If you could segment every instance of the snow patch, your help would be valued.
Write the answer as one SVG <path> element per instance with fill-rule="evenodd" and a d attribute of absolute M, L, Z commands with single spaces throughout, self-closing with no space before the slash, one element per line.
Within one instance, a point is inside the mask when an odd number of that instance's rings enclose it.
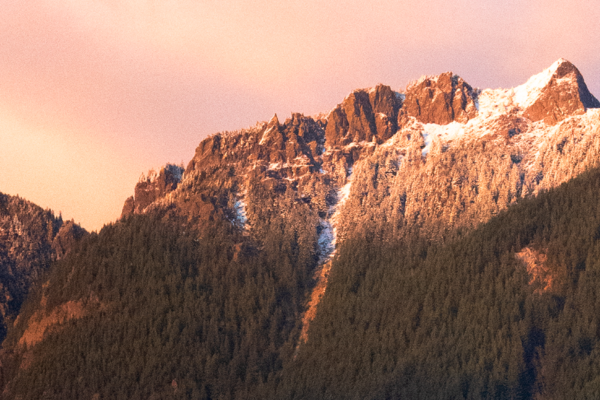
<path fill-rule="evenodd" d="M 276 113 L 271 119 L 267 125 L 267 129 L 262 136 L 261 141 L 260 139 L 259 145 L 265 145 L 268 141 L 272 133 L 278 131 L 279 129 L 279 123 Z"/>
<path fill-rule="evenodd" d="M 561 58 L 555 62 L 548 68 L 540 73 L 533 76 L 524 84 L 519 86 L 514 89 L 515 94 L 514 97 L 514 102 L 523 108 L 527 108 L 538 98 L 542 91 L 550 82 L 552 78 L 556 73 L 559 67 L 568 61 L 562 58 Z M 560 80 L 568 81 L 570 78 L 564 78 Z"/>
<path fill-rule="evenodd" d="M 524 84 L 519 86 L 514 89 L 514 100 L 520 107 L 525 108 L 531 105 L 540 94 L 542 89 L 547 86 L 559 65 L 559 60 L 550 67 L 540 73 L 533 76 Z"/>
<path fill-rule="evenodd" d="M 481 92 L 476 101 L 476 106 L 480 112 L 482 120 L 509 112 L 516 107 L 524 109 L 532 105 L 540 95 L 542 91 L 550 82 L 559 67 L 567 61 L 561 58 L 554 63 L 548 68 L 540 73 L 533 76 L 525 83 L 514 88 L 504 89 L 487 89 Z M 571 78 L 563 78 L 567 81 Z"/>
<path fill-rule="evenodd" d="M 422 132 L 422 136 L 425 142 L 425 145 L 422 150 L 422 156 L 425 157 L 430 152 L 432 143 L 431 135 L 428 132 L 424 131 Z"/>
<path fill-rule="evenodd" d="M 318 239 L 319 255 L 319 264 L 323 264 L 331 259 L 336 254 L 336 246 L 338 235 L 339 218 L 341 209 L 349 197 L 352 181 L 349 179 L 346 184 L 339 189 L 337 193 L 337 200 L 336 204 L 332 205 L 328 213 L 328 219 L 321 219 L 320 231 Z M 350 166 L 348 174 L 352 174 L 352 168 Z"/>
<path fill-rule="evenodd" d="M 290 166 L 289 165 L 288 163 L 278 162 L 280 163 L 270 163 L 268 169 L 269 170 L 275 170 L 282 169 Z"/>
<path fill-rule="evenodd" d="M 515 107 L 514 100 L 514 89 L 487 89 L 481 92 L 482 93 L 478 96 L 479 116 L 475 120 L 481 121 L 483 119 L 491 118 L 505 113 Z"/>
<path fill-rule="evenodd" d="M 243 228 L 245 228 L 247 221 L 246 209 L 246 205 L 244 201 L 242 199 L 238 199 L 234 204 L 235 222 Z"/>
<path fill-rule="evenodd" d="M 464 134 L 465 125 L 458 122 L 454 121 L 446 125 L 430 124 L 424 124 L 423 127 L 426 132 L 434 138 L 438 138 L 444 141 L 448 141 L 456 139 Z"/>
<path fill-rule="evenodd" d="M 338 211 L 340 207 L 341 206 L 345 203 L 348 198 L 350 193 L 351 183 L 352 182 L 348 182 L 338 190 L 337 197 L 338 197 L 338 201 L 336 205 L 336 210 L 334 211 Z M 335 216 L 335 212 L 332 218 L 333 220 Z"/>
<path fill-rule="evenodd" d="M 422 156 L 427 156 L 431 150 L 434 142 L 440 142 L 441 144 L 445 144 L 464 135 L 465 131 L 465 124 L 454 121 L 451 123 L 446 125 L 430 124 L 423 124 L 423 129 L 421 133 L 426 145 L 422 148 Z"/>
<path fill-rule="evenodd" d="M 318 239 L 318 245 L 320 257 L 319 258 L 319 264 L 323 264 L 331 258 L 335 252 L 335 238 L 334 229 L 330 221 L 321 219 L 321 228 Z"/>

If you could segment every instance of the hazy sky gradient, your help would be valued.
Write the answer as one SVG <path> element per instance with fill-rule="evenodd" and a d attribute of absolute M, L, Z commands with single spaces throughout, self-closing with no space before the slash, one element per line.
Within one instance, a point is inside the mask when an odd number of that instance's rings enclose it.
<path fill-rule="evenodd" d="M 600 96 L 600 28 L 600 3 L 596 0 L 563 1 L 547 0 L 371 1 L 263 1 L 43 0 L 0 0 L 0 192 L 20 195 L 94 230 L 116 219 L 141 173 L 169 162 L 188 164 L 200 140 L 214 132 L 243 128 L 268 119 L 276 112 L 282 121 L 295 111 L 310 114 L 329 111 L 353 89 L 384 83 L 399 91 L 422 75 L 453 71 L 478 88 L 513 87 L 563 57 L 573 62 L 581 70 L 592 93 Z"/>

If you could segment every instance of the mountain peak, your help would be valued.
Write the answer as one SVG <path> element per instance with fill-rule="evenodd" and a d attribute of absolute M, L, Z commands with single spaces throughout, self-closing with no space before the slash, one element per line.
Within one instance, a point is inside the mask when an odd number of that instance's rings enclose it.
<path fill-rule="evenodd" d="M 568 60 L 561 58 L 540 73 L 533 76 L 524 84 L 514 88 L 514 102 L 524 111 L 524 115 L 534 122 L 542 120 L 547 123 L 553 124 L 569 116 L 584 113 L 587 108 L 600 108 L 600 103 L 589 91 L 579 70 Z"/>
<path fill-rule="evenodd" d="M 121 218 L 136 214 L 142 213 L 144 209 L 158 199 L 163 197 L 167 194 L 175 189 L 181 180 L 184 172 L 183 167 L 172 164 L 167 164 L 158 170 L 151 169 L 147 175 L 143 173 L 135 187 L 135 194 L 127 199 L 122 210 Z"/>
<path fill-rule="evenodd" d="M 275 114 L 268 123 L 261 139 L 260 145 L 268 145 L 272 141 L 279 139 L 281 139 L 280 124 L 277 114 Z"/>
<path fill-rule="evenodd" d="M 327 118 L 326 137 L 326 143 L 328 147 L 340 145 L 347 145 L 351 143 L 370 142 L 374 141 L 380 143 L 390 138 L 395 132 L 397 128 L 397 117 L 398 111 L 401 106 L 401 102 L 389 86 L 379 84 L 369 89 L 357 89 L 352 92 L 330 112 Z"/>
<path fill-rule="evenodd" d="M 433 123 L 441 125 L 446 125 L 454 121 L 464 123 L 478 115 L 475 100 L 475 93 L 472 87 L 461 78 L 451 72 L 446 72 L 436 76 L 426 76 L 422 77 L 414 83 L 407 85 L 406 96 L 401 111 L 401 118 L 413 117 L 423 123 Z"/>
<path fill-rule="evenodd" d="M 277 114 L 275 113 L 271 119 L 268 124 L 268 126 L 279 126 L 279 120 Z"/>

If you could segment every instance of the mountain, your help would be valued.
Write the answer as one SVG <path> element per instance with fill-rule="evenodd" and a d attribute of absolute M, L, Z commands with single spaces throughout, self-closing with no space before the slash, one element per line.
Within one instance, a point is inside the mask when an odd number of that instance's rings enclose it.
<path fill-rule="evenodd" d="M 204 207 L 215 207 L 233 218 L 240 208 L 256 208 L 255 189 L 260 186 L 283 196 L 289 188 L 298 201 L 308 202 L 320 215 L 319 226 L 326 232 L 333 221 L 334 209 L 340 217 L 339 230 L 343 231 L 383 215 L 407 225 L 428 228 L 430 235 L 439 236 L 448 228 L 469 227 L 486 220 L 519 198 L 559 185 L 596 164 L 599 110 L 600 104 L 589 92 L 579 71 L 568 61 L 562 59 L 515 89 L 474 90 L 460 78 L 450 73 L 423 78 L 409 85 L 404 93 L 396 93 L 386 86 L 354 91 L 325 117 L 314 118 L 296 114 L 282 124 L 275 115 L 269 122 L 241 132 L 218 134 L 203 141 L 186 169 L 182 183 L 167 198 L 184 208 L 194 192 L 203 191 L 204 182 L 220 186 L 204 193 L 203 200 L 210 199 Z M 159 199 L 166 196 L 162 189 L 153 189 Z M 246 212 L 250 227 L 256 212 Z M 136 188 L 136 200 L 139 195 L 141 182 Z"/>
<path fill-rule="evenodd" d="M 77 249 L 53 264 L 49 275 L 39 282 L 7 336 L 3 359 L 4 397 L 15 398 L 433 398 L 545 398 L 593 395 L 597 334 L 592 306 L 585 306 L 585 298 L 595 299 L 598 175 L 600 144 L 600 106 L 575 66 L 562 59 L 514 89 L 478 90 L 450 72 L 421 78 L 399 93 L 384 85 L 353 91 L 327 115 L 309 116 L 294 114 L 282 123 L 276 114 L 271 120 L 241 131 L 218 133 L 203 140 L 185 169 L 171 164 L 141 177 L 117 222 L 83 239 Z"/>
<path fill-rule="evenodd" d="M 0 193 L 0 343 L 5 338 L 7 325 L 16 317 L 32 283 L 41 277 L 49 267 L 52 261 L 64 257 L 74 245 L 86 232 L 72 221 L 64 222 L 61 217 L 56 217 L 50 210 L 44 210 L 32 203 L 21 198 Z"/>
<path fill-rule="evenodd" d="M 129 197 L 124 204 L 121 217 L 122 218 L 135 214 L 143 213 L 148 207 L 158 199 L 164 196 L 175 189 L 182 179 L 183 168 L 172 164 L 168 164 L 157 172 L 153 170 L 149 172 L 147 176 L 143 174 L 136 185 L 134 196 Z"/>

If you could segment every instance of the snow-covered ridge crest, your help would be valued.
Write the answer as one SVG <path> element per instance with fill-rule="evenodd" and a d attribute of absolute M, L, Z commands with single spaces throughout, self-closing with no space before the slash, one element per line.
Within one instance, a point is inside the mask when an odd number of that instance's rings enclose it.
<path fill-rule="evenodd" d="M 569 62 L 563 58 L 560 58 L 549 67 L 540 73 L 532 76 L 526 83 L 514 88 L 514 101 L 520 108 L 526 108 L 532 104 L 539 96 L 544 88 L 548 85 L 560 66 Z"/>

